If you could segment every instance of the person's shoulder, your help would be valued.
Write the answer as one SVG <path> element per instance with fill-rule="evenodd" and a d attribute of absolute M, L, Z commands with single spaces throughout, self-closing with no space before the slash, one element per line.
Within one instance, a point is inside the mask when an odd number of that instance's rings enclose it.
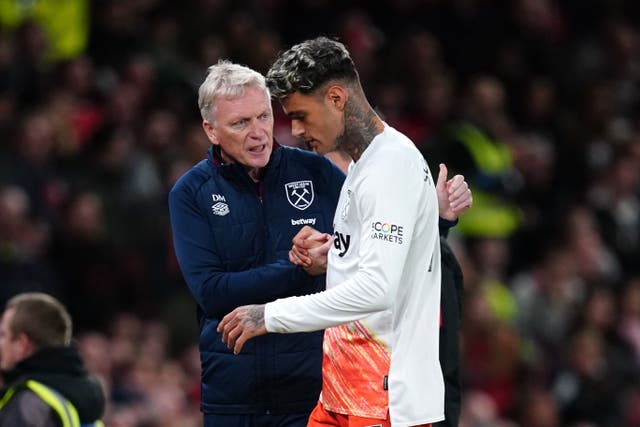
<path fill-rule="evenodd" d="M 404 134 L 387 125 L 383 134 L 380 135 L 380 141 L 374 145 L 374 151 L 372 157 L 372 163 L 384 163 L 388 168 L 395 169 L 402 169 L 410 164 L 415 163 L 421 165 L 423 160 L 423 156 L 413 142 Z"/>
<path fill-rule="evenodd" d="M 213 170 L 208 164 L 210 162 L 206 159 L 199 162 L 186 171 L 175 183 L 171 189 L 171 193 L 175 193 L 184 191 L 188 191 L 190 192 L 201 187 L 206 182 L 212 178 Z"/>
<path fill-rule="evenodd" d="M 323 157 L 311 151 L 302 149 L 302 148 L 290 146 L 279 146 L 280 155 L 286 158 L 291 159 L 298 161 L 313 162 L 317 161 Z"/>
<path fill-rule="evenodd" d="M 401 132 L 390 126 L 385 129 L 384 135 L 386 140 L 392 144 L 385 145 L 389 148 L 397 151 L 403 153 L 407 154 L 414 155 L 419 152 L 414 142 L 407 136 Z"/>
<path fill-rule="evenodd" d="M 287 158 L 288 162 L 303 168 L 313 169 L 326 172 L 326 173 L 339 171 L 339 169 L 328 159 L 323 156 L 311 151 L 295 147 L 283 146 L 280 149 L 283 157 Z"/>

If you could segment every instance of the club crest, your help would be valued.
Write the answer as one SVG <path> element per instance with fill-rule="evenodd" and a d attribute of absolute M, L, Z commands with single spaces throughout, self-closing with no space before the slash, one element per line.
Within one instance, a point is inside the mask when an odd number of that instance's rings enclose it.
<path fill-rule="evenodd" d="M 348 214 L 352 192 L 350 189 L 347 189 L 347 196 L 341 211 L 341 218 L 343 221 L 346 220 Z"/>
<path fill-rule="evenodd" d="M 298 181 L 285 184 L 285 190 L 287 199 L 292 206 L 300 210 L 304 210 L 310 206 L 314 199 L 314 190 L 312 181 L 307 180 L 303 181 Z"/>

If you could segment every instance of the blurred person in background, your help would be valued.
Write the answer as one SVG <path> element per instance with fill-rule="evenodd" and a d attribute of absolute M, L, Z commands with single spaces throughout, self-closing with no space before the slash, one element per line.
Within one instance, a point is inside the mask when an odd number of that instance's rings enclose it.
<path fill-rule="evenodd" d="M 79 427 L 86 424 L 103 426 L 99 419 L 104 412 L 105 398 L 100 383 L 88 374 L 76 347 L 71 345 L 72 331 L 72 321 L 64 306 L 56 299 L 44 293 L 26 293 L 15 296 L 8 301 L 0 323 L 0 361 L 4 382 L 0 404 L 0 426 Z"/>
<path fill-rule="evenodd" d="M 132 313 L 124 312 L 114 318 L 108 327 L 109 333 L 88 332 L 78 336 L 78 345 L 88 370 L 99 378 L 108 397 L 108 404 L 103 419 L 107 427 L 134 427 L 138 426 L 169 427 L 202 427 L 202 417 L 198 410 L 199 403 L 200 365 L 198 350 L 196 344 L 172 354 L 168 345 L 168 325 L 153 319 L 139 317 Z"/>
<path fill-rule="evenodd" d="M 35 2 L 23 4 L 7 1 L 0 2 L 0 25 L 11 30 L 32 24 L 34 24 L 41 28 L 44 48 L 48 60 L 60 60 L 74 57 L 82 53 L 87 45 L 89 29 L 89 0 L 63 0 L 55 4 L 48 2 Z"/>
<path fill-rule="evenodd" d="M 493 76 L 483 75 L 471 78 L 462 97 L 457 113 L 422 150 L 425 156 L 436 161 L 447 161 L 452 172 L 464 175 L 468 181 L 474 195 L 474 205 L 460 222 L 458 229 L 461 234 L 477 238 L 508 238 L 522 223 L 521 213 L 512 198 L 521 182 L 513 163 L 513 155 L 510 147 L 505 141 L 512 129 L 509 117 L 505 110 L 507 101 L 504 87 L 500 81 Z"/>
<path fill-rule="evenodd" d="M 588 193 L 590 204 L 594 208 L 595 217 L 603 238 L 608 246 L 613 250 L 620 261 L 624 270 L 630 274 L 637 274 L 640 270 L 637 260 L 640 256 L 640 190 L 640 161 L 632 155 L 627 148 L 614 154 L 608 169 L 599 179 L 595 180 Z"/>
<path fill-rule="evenodd" d="M 0 306 L 4 305 L 8 299 L 19 293 L 29 291 L 39 291 L 59 295 L 61 290 L 58 286 L 58 277 L 52 268 L 46 257 L 46 252 L 50 238 L 49 226 L 45 222 L 33 218 L 31 202 L 26 191 L 17 185 L 0 185 L 0 284 Z"/>
<path fill-rule="evenodd" d="M 559 412 L 564 423 L 568 424 L 582 422 L 591 422 L 599 426 L 618 426 L 623 425 L 623 400 L 614 398 L 621 388 L 620 378 L 615 371 L 615 367 L 606 362 L 606 344 L 602 335 L 598 331 L 586 328 L 581 328 L 572 333 L 569 337 L 567 346 L 563 353 L 565 364 L 558 373 L 552 384 L 552 392 L 557 403 Z"/>
<path fill-rule="evenodd" d="M 223 315 L 240 305 L 265 303 L 276 298 L 313 293 L 324 288 L 324 277 L 311 275 L 288 261 L 287 256 L 292 239 L 304 224 L 312 224 L 323 232 L 331 232 L 335 205 L 345 175 L 328 160 L 311 152 L 280 146 L 273 139 L 273 116 L 270 95 L 262 75 L 246 67 L 223 61 L 211 67 L 199 93 L 199 103 L 204 131 L 211 144 L 207 157 L 184 174 L 169 194 L 169 206 L 176 254 L 186 282 L 197 303 L 202 370 L 201 403 L 205 426 L 305 426 L 310 412 L 317 401 L 321 383 L 321 333 L 265 336 L 251 342 L 242 355 L 237 356 L 224 345 L 216 328 Z"/>

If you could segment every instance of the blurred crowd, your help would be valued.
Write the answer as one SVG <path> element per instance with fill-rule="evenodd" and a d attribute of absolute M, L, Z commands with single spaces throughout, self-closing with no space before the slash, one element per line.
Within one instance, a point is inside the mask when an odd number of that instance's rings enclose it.
<path fill-rule="evenodd" d="M 340 1 L 336 0 L 59 0 L 55 9 L 42 6 L 48 2 L 0 2 L 0 304 L 19 291 L 46 291 L 65 301 L 75 321 L 77 341 L 92 372 L 100 376 L 109 397 L 106 425 L 117 427 L 199 427 L 198 398 L 199 369 L 195 311 L 173 254 L 166 202 L 167 193 L 179 175 L 202 158 L 208 145 L 197 108 L 197 89 L 209 65 L 225 57 L 265 73 L 277 52 L 305 38 L 322 34 L 337 37 L 351 50 L 367 94 L 385 120 L 412 138 L 434 169 L 443 160 L 453 173 L 463 173 L 474 190 L 475 206 L 449 236 L 466 275 L 461 353 L 463 393 L 461 427 L 640 427 L 640 3 L 632 0 L 419 0 Z M 276 104 L 276 137 L 281 144 L 300 145 L 290 135 L 289 123 Z"/>

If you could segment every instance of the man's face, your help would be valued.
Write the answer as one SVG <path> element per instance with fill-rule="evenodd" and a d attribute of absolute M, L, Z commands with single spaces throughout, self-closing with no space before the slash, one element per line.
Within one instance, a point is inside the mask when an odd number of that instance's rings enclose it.
<path fill-rule="evenodd" d="M 283 111 L 291 119 L 292 135 L 302 139 L 309 144 L 310 148 L 317 153 L 324 154 L 337 149 L 336 140 L 343 131 L 342 119 L 343 115 L 342 111 L 337 108 L 329 96 L 317 94 L 302 94 L 297 91 L 282 100 Z"/>
<path fill-rule="evenodd" d="M 256 87 L 248 87 L 243 95 L 234 99 L 219 98 L 216 103 L 213 120 L 203 122 L 204 129 L 212 144 L 220 146 L 224 161 L 242 164 L 249 170 L 257 170 L 267 165 L 273 148 L 273 117 L 270 100 L 264 91 Z"/>
<path fill-rule="evenodd" d="M 26 357 L 25 354 L 25 345 L 24 340 L 12 334 L 10 327 L 14 313 L 14 309 L 10 308 L 4 312 L 0 321 L 0 369 L 5 370 L 11 369 L 17 363 Z"/>

